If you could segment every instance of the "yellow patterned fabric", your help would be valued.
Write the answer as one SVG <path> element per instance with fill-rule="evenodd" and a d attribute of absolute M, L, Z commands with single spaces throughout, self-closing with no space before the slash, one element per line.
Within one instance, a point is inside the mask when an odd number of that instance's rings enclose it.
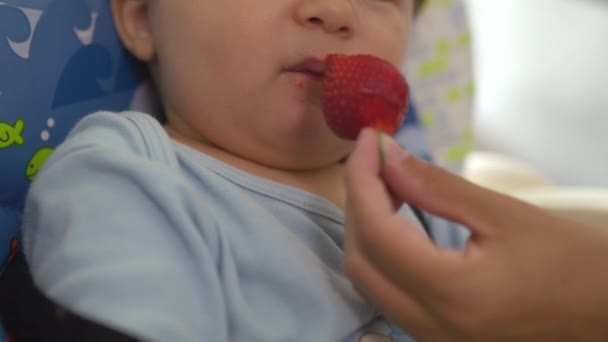
<path fill-rule="evenodd" d="M 472 72 L 471 39 L 465 5 L 462 0 L 429 0 L 420 14 L 413 30 L 408 61 L 405 67 L 405 72 L 412 89 L 412 98 L 415 105 L 420 124 L 426 132 L 426 142 L 430 147 L 430 156 L 434 162 L 455 172 L 460 171 L 464 159 L 473 146 L 472 116 L 472 101 L 475 90 Z"/>

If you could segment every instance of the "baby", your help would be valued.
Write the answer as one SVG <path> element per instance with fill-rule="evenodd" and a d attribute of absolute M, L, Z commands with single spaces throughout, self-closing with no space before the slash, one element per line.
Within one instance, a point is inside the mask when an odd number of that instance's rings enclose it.
<path fill-rule="evenodd" d="M 355 143 L 336 137 L 327 126 L 321 111 L 320 94 L 324 56 L 331 53 L 375 55 L 400 67 L 405 59 L 411 22 L 422 0 L 111 0 L 118 35 L 131 53 L 147 64 L 163 105 L 163 125 L 150 115 L 134 112 L 93 114 L 82 120 L 47 162 L 29 191 L 24 222 L 24 250 L 36 283 L 52 300 L 80 315 L 142 340 L 169 341 L 342 341 L 406 339 L 356 294 L 342 270 L 344 209 L 346 198 L 342 163 Z"/>

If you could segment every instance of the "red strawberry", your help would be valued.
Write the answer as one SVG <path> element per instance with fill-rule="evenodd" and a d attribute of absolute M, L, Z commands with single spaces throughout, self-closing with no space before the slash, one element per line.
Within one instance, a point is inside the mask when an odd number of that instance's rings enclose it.
<path fill-rule="evenodd" d="M 407 82 L 398 70 L 388 62 L 370 55 L 355 55 L 351 56 L 334 54 L 326 57 L 326 68 L 322 91 L 322 101 L 323 111 L 328 125 L 339 138 L 355 140 L 363 127 L 372 127 L 383 131 L 388 134 L 393 135 L 401 125 L 405 117 L 408 103 L 409 88 Z"/>

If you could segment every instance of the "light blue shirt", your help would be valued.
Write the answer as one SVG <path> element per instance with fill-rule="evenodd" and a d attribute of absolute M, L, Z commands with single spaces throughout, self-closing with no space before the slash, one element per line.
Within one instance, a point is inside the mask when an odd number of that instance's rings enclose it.
<path fill-rule="evenodd" d="M 100 112 L 84 118 L 49 159 L 33 184 L 27 198 L 23 230 L 24 250 L 36 283 L 49 297 L 77 313 L 145 340 L 158 341 L 359 341 L 362 335 L 375 332 L 392 336 L 394 341 L 408 339 L 377 316 L 356 293 L 342 271 L 344 213 L 322 197 L 246 173 L 170 139 L 156 120 L 146 114 L 130 112 L 120 114 Z"/>

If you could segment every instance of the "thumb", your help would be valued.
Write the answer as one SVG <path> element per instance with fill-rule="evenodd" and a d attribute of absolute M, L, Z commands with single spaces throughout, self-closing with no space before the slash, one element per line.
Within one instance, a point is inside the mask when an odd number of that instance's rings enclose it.
<path fill-rule="evenodd" d="M 407 153 L 396 141 L 387 136 L 381 136 L 381 146 L 385 160 L 381 173 L 387 187 L 392 194 L 400 200 L 420 208 L 435 215 L 451 221 L 459 223 L 470 229 L 473 235 L 482 236 L 491 234 L 497 220 L 505 215 L 504 208 L 508 208 L 507 202 L 514 201 L 506 196 L 486 189 L 472 183 L 461 177 L 444 170 Z"/>

